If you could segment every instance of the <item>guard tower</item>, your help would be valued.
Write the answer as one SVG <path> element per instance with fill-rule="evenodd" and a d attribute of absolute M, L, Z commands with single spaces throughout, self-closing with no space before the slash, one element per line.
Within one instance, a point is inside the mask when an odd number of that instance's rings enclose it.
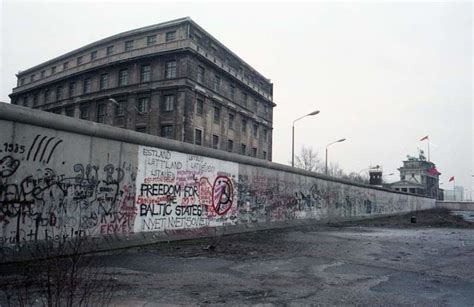
<path fill-rule="evenodd" d="M 377 165 L 378 166 L 369 169 L 369 184 L 371 185 L 382 186 L 382 178 L 383 170 L 381 166 Z"/>

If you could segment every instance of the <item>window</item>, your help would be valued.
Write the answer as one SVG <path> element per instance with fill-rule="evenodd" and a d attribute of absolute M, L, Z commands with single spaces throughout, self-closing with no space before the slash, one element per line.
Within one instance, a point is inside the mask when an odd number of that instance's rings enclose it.
<path fill-rule="evenodd" d="M 150 80 L 150 66 L 148 65 L 142 65 L 141 67 L 141 71 L 140 78 L 141 82 L 149 82 Z"/>
<path fill-rule="evenodd" d="M 51 74 L 57 73 L 56 72 L 56 66 L 52 66 L 51 69 Z"/>
<path fill-rule="evenodd" d="M 235 98 L 235 87 L 236 86 L 232 85 L 230 87 L 230 96 L 231 100 L 234 100 Z"/>
<path fill-rule="evenodd" d="M 112 45 L 113 46 L 108 46 L 106 50 L 106 52 L 107 56 L 112 55 L 114 52 L 114 46 Z"/>
<path fill-rule="evenodd" d="M 35 79 L 35 74 L 32 74 L 30 77 L 30 82 L 33 82 Z"/>
<path fill-rule="evenodd" d="M 96 51 L 92 51 L 90 55 L 91 59 L 92 62 L 94 60 L 98 58 L 97 57 L 98 52 Z"/>
<path fill-rule="evenodd" d="M 170 78 L 175 78 L 176 76 L 176 61 L 169 61 L 167 62 L 166 63 L 165 74 L 165 78 L 169 79 Z"/>
<path fill-rule="evenodd" d="M 263 159 L 267 160 L 267 152 L 265 151 L 263 151 Z"/>
<path fill-rule="evenodd" d="M 63 70 L 69 69 L 68 68 L 69 66 L 69 62 L 67 61 L 63 63 Z"/>
<path fill-rule="evenodd" d="M 198 129 L 195 129 L 195 142 L 193 142 L 197 145 L 202 145 L 202 131 Z"/>
<path fill-rule="evenodd" d="M 25 78 L 21 78 L 20 81 L 20 85 L 24 85 L 25 81 Z"/>
<path fill-rule="evenodd" d="M 83 119 L 88 119 L 89 117 L 89 106 L 85 105 L 86 106 L 81 106 L 80 109 L 80 118 Z"/>
<path fill-rule="evenodd" d="M 257 138 L 258 132 L 258 124 L 255 123 L 253 126 L 253 137 L 256 138 Z"/>
<path fill-rule="evenodd" d="M 26 96 L 24 97 L 23 98 L 23 106 L 27 107 L 28 105 L 28 97 Z"/>
<path fill-rule="evenodd" d="M 196 103 L 196 115 L 199 116 L 203 116 L 203 109 L 204 101 L 202 96 L 197 96 Z"/>
<path fill-rule="evenodd" d="M 100 77 L 100 88 L 101 90 L 109 88 L 108 87 L 108 74 L 102 74 Z"/>
<path fill-rule="evenodd" d="M 44 94 L 44 98 L 43 96 L 44 100 L 44 103 L 47 103 L 49 101 L 49 97 L 50 93 L 49 94 L 49 89 L 45 89 Z"/>
<path fill-rule="evenodd" d="M 56 90 L 56 100 L 61 100 L 63 97 L 63 90 L 62 86 L 58 86 Z"/>
<path fill-rule="evenodd" d="M 91 92 L 91 80 L 90 78 L 86 78 L 84 81 L 84 85 L 83 90 L 84 93 L 87 93 Z"/>
<path fill-rule="evenodd" d="M 124 113 L 125 109 L 124 107 L 125 105 L 125 101 L 121 100 L 119 100 L 115 106 L 115 115 L 118 116 L 123 116 L 125 112 Z"/>
<path fill-rule="evenodd" d="M 105 103 L 100 103 L 102 104 L 98 104 L 97 113 L 97 122 L 99 123 L 103 123 L 105 122 L 106 114 L 106 107 Z"/>
<path fill-rule="evenodd" d="M 235 115 L 231 113 L 229 113 L 229 117 L 228 128 L 232 130 L 234 129 L 234 123 Z"/>
<path fill-rule="evenodd" d="M 229 152 L 233 152 L 233 140 L 230 140 L 229 138 L 227 145 L 227 151 Z"/>
<path fill-rule="evenodd" d="M 254 98 L 253 104 L 253 108 L 255 111 L 256 113 L 258 109 L 258 101 L 255 99 Z"/>
<path fill-rule="evenodd" d="M 265 129 L 263 131 L 263 136 L 264 142 L 267 142 L 268 135 L 268 131 L 269 130 Z"/>
<path fill-rule="evenodd" d="M 135 129 L 136 131 L 142 133 L 146 133 L 147 131 L 147 127 L 145 126 L 137 126 Z"/>
<path fill-rule="evenodd" d="M 248 95 L 246 93 L 242 93 L 242 100 L 244 105 L 247 106 L 248 99 Z"/>
<path fill-rule="evenodd" d="M 157 36 L 156 34 L 154 35 L 147 36 L 147 46 L 149 46 L 155 44 L 156 44 L 157 40 Z"/>
<path fill-rule="evenodd" d="M 171 95 L 165 95 L 164 98 L 162 107 L 162 111 L 166 112 L 170 112 L 174 111 L 175 95 L 173 94 L 169 94 Z"/>
<path fill-rule="evenodd" d="M 33 96 L 33 106 L 36 106 L 38 103 L 38 93 L 34 93 Z"/>
<path fill-rule="evenodd" d="M 220 89 L 220 85 L 221 79 L 218 75 L 215 75 L 214 79 L 213 88 L 216 92 L 217 91 Z"/>
<path fill-rule="evenodd" d="M 83 56 L 78 56 L 76 61 L 77 65 L 81 65 L 83 62 Z"/>
<path fill-rule="evenodd" d="M 215 135 L 213 135 L 213 137 L 212 148 L 217 149 L 218 149 L 219 145 L 219 136 Z"/>
<path fill-rule="evenodd" d="M 76 83 L 75 82 L 71 82 L 69 85 L 69 96 L 71 97 L 75 95 L 75 87 Z"/>
<path fill-rule="evenodd" d="M 124 86 L 128 85 L 128 69 L 123 69 L 119 71 L 119 86 Z"/>
<path fill-rule="evenodd" d="M 258 148 L 254 147 L 252 149 L 252 155 L 253 157 L 257 157 L 257 149 Z"/>
<path fill-rule="evenodd" d="M 202 66 L 198 66 L 198 70 L 197 81 L 201 83 L 203 83 L 204 82 L 205 70 Z"/>
<path fill-rule="evenodd" d="M 166 42 L 173 40 L 177 39 L 176 38 L 176 31 L 169 31 L 171 32 L 167 32 L 166 35 Z"/>
<path fill-rule="evenodd" d="M 161 128 L 161 136 L 167 138 L 173 138 L 173 126 L 171 125 L 162 125 Z"/>
<path fill-rule="evenodd" d="M 41 78 L 44 78 L 46 74 L 46 72 L 47 71 L 43 70 L 41 72 Z"/>
<path fill-rule="evenodd" d="M 74 107 L 70 107 L 66 109 L 65 114 L 66 116 L 70 117 L 74 117 Z"/>
<path fill-rule="evenodd" d="M 218 107 L 214 107 L 214 123 L 219 123 L 220 121 L 220 108 Z"/>
<path fill-rule="evenodd" d="M 243 119 L 242 120 L 242 127 L 241 127 L 242 129 L 242 133 L 245 134 L 246 134 L 247 128 L 247 120 Z"/>
<path fill-rule="evenodd" d="M 134 41 L 132 40 L 127 41 L 125 43 L 125 47 L 124 49 L 127 53 L 127 51 L 131 51 L 133 49 Z"/>
<path fill-rule="evenodd" d="M 146 113 L 148 112 L 149 104 L 149 97 L 142 97 L 144 98 L 139 98 L 137 104 L 137 109 L 139 113 Z"/>
<path fill-rule="evenodd" d="M 244 155 L 246 154 L 246 145 L 245 144 L 241 144 L 241 154 Z"/>

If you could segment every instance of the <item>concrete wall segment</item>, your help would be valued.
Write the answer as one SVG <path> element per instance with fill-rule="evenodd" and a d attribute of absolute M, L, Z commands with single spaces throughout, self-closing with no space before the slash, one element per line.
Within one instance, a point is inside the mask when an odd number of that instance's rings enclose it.
<path fill-rule="evenodd" d="M 336 220 L 350 220 L 434 208 L 435 200 L 336 179 L 270 162 L 157 137 L 8 104 L 0 103 L 0 230 L 1 262 L 20 259 L 17 247 L 34 245 L 49 240 L 68 240 L 72 238 L 86 238 L 95 244 L 89 249 L 95 250 L 131 246 L 166 240 L 199 237 L 308 223 Z"/>

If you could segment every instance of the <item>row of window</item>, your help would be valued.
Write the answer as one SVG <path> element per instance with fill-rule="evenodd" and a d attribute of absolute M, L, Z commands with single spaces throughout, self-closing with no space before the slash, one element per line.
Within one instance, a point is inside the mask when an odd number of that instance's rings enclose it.
<path fill-rule="evenodd" d="M 165 65 L 165 78 L 170 79 L 176 77 L 176 61 L 167 61 Z M 125 86 L 129 84 L 129 74 L 128 69 L 123 69 L 118 72 L 117 86 Z M 151 70 L 150 65 L 142 65 L 140 71 L 140 82 L 149 82 L 151 79 Z M 99 90 L 104 90 L 110 88 L 109 79 L 109 73 L 99 75 Z M 92 92 L 92 79 L 89 77 L 83 80 L 82 94 L 86 94 Z M 68 94 L 70 98 L 78 94 L 76 82 L 70 82 L 68 86 Z M 64 87 L 59 85 L 56 89 L 56 100 L 60 100 L 64 98 Z M 44 102 L 48 102 L 52 93 L 48 88 L 43 92 L 44 98 Z M 36 106 L 39 102 L 37 93 L 33 93 L 33 106 Z M 23 105 L 28 106 L 27 97 L 24 97 Z"/>
<path fill-rule="evenodd" d="M 257 157 L 257 148 L 255 147 L 252 148 L 251 152 L 247 153 L 247 145 L 243 143 L 242 142 L 240 149 L 240 154 L 245 155 L 249 154 L 254 157 Z M 198 129 L 195 129 L 194 142 L 197 145 L 202 145 L 203 141 L 202 140 L 203 136 L 202 135 L 202 130 Z M 217 149 L 222 149 L 220 148 L 219 147 L 219 136 L 217 135 L 213 135 L 212 138 L 212 148 Z M 229 152 L 234 152 L 234 143 L 232 139 L 228 139 L 227 142 L 227 146 L 225 149 Z M 263 158 L 267 160 L 267 152 L 263 150 Z"/>
<path fill-rule="evenodd" d="M 242 105 L 252 107 L 252 110 L 256 112 L 258 111 L 258 104 L 259 106 L 258 100 L 254 97 L 252 105 L 249 105 L 249 96 L 246 92 L 242 91 L 240 99 Z M 197 75 L 197 81 L 202 84 L 205 84 L 206 72 L 205 68 L 199 65 L 198 64 Z M 220 92 L 221 87 L 222 83 L 221 77 L 215 73 L 212 83 L 212 89 L 217 92 Z M 236 87 L 234 84 L 230 84 L 230 88 L 228 94 L 228 98 L 233 101 L 237 100 L 236 99 Z M 263 112 L 265 115 L 268 114 L 269 110 L 268 106 L 265 104 L 263 104 Z"/>
<path fill-rule="evenodd" d="M 174 94 L 168 94 L 163 96 L 163 99 L 160 108 L 161 112 L 171 112 L 175 110 L 175 101 L 176 99 Z M 149 113 L 150 97 L 143 97 L 138 99 L 135 108 L 138 113 Z M 125 107 L 126 103 L 125 100 L 118 100 L 115 106 L 115 116 L 121 116 L 125 115 Z M 99 122 L 105 122 L 105 115 L 106 105 L 104 103 L 98 105 L 97 120 Z M 89 107 L 85 105 L 80 108 L 80 119 L 89 119 Z M 232 113 L 228 113 L 228 127 L 231 131 L 235 129 L 235 114 Z M 220 108 L 214 106 L 214 122 L 219 124 L 221 115 Z M 247 131 L 248 121 L 247 119 L 241 119 L 241 134 L 246 135 Z M 252 128 L 252 134 L 254 138 L 258 138 L 259 127 L 258 123 L 253 123 Z M 263 127 L 263 140 L 268 143 L 268 130 Z M 198 116 L 202 116 L 202 104 L 197 104 L 196 109 L 201 111 L 196 113 Z"/>
<path fill-rule="evenodd" d="M 157 34 L 147 35 L 147 46 L 155 45 L 157 41 Z M 131 51 L 134 47 L 134 40 L 129 40 L 124 42 L 124 51 L 126 52 Z M 166 42 L 172 41 L 176 39 L 176 31 L 168 31 L 165 35 Z M 115 45 L 109 45 L 105 49 L 106 56 L 110 56 L 114 54 L 115 50 Z M 98 50 L 93 50 L 95 51 L 91 51 L 89 55 L 90 61 L 95 61 L 98 57 Z M 83 64 L 85 60 L 85 56 L 83 55 L 76 58 L 76 66 Z M 62 71 L 67 70 L 70 66 L 70 62 L 69 60 L 62 63 Z M 49 75 L 55 74 L 58 70 L 56 65 L 50 67 L 50 71 Z M 46 77 L 47 72 L 46 68 L 40 72 L 40 78 Z M 36 81 L 36 74 L 34 73 L 29 76 L 30 82 Z M 20 87 L 25 84 L 25 77 L 22 77 L 19 82 Z"/>
<path fill-rule="evenodd" d="M 196 116 L 202 117 L 204 114 L 204 99 L 202 96 L 198 95 L 196 99 Z M 219 125 L 221 118 L 221 108 L 217 106 L 213 106 L 213 122 Z M 235 129 L 235 114 L 230 112 L 228 114 L 228 129 L 233 130 Z M 244 135 L 247 133 L 248 119 L 241 119 L 241 131 Z M 252 127 L 253 129 L 253 136 L 257 138 L 259 125 L 255 122 Z M 268 129 L 263 129 L 264 140 L 267 141 Z"/>
<path fill-rule="evenodd" d="M 173 139 L 174 137 L 172 124 L 166 124 L 162 125 L 161 124 L 160 135 L 162 137 Z M 97 122 L 104 123 L 107 115 L 106 112 L 106 104 L 99 104 L 97 107 Z M 254 157 L 257 157 L 257 148 L 253 147 L 251 152 L 248 153 L 246 144 L 242 143 L 240 150 L 240 154 L 245 155 L 249 154 Z M 194 142 L 197 145 L 202 145 L 203 141 L 203 137 L 202 130 L 198 129 L 195 129 Z M 88 119 L 89 115 L 89 106 L 84 106 L 80 108 L 80 118 L 84 119 Z M 220 149 L 219 142 L 219 135 L 212 135 L 212 148 L 216 149 Z M 232 139 L 227 139 L 227 146 L 225 149 L 229 152 L 234 152 L 234 143 Z M 65 110 L 65 115 L 70 117 L 74 117 L 74 108 L 70 107 Z M 144 133 L 148 132 L 146 126 L 137 126 L 136 131 Z M 148 98 L 143 98 L 139 100 L 138 105 L 148 104 Z M 121 108 L 116 108 L 116 115 L 123 115 L 123 107 Z M 263 158 L 267 160 L 267 152 L 263 150 Z M 143 107 L 142 111 L 145 111 L 145 107 Z M 141 108 L 139 105 L 137 109 Z"/>
<path fill-rule="evenodd" d="M 170 112 L 174 111 L 175 107 L 175 94 L 165 94 L 161 105 L 160 110 L 163 112 Z M 150 97 L 140 97 L 136 103 L 135 108 L 138 113 L 148 113 L 150 106 Z M 106 103 L 100 103 L 97 107 L 97 122 L 101 123 L 105 122 L 106 114 Z M 115 106 L 114 111 L 115 116 L 121 116 L 125 115 L 125 109 L 126 105 L 125 100 L 118 100 Z M 89 120 L 89 105 L 84 105 L 79 108 L 80 112 L 79 117 L 82 119 Z M 66 116 L 74 116 L 74 107 L 66 108 Z"/>

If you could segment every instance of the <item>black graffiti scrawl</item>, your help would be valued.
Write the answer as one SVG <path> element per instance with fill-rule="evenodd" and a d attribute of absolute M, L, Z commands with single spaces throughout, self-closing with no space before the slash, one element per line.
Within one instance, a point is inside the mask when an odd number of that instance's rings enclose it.
<path fill-rule="evenodd" d="M 55 150 L 58 146 L 58 145 L 64 141 L 55 138 L 55 137 L 42 136 L 38 134 L 33 140 L 28 152 L 27 157 L 27 161 L 37 161 L 42 162 L 49 163 L 50 160 Z"/>
<path fill-rule="evenodd" d="M 16 159 L 11 156 L 6 156 L 0 159 L 0 178 L 5 178 L 10 176 L 13 175 L 18 168 L 20 164 L 20 161 Z"/>

